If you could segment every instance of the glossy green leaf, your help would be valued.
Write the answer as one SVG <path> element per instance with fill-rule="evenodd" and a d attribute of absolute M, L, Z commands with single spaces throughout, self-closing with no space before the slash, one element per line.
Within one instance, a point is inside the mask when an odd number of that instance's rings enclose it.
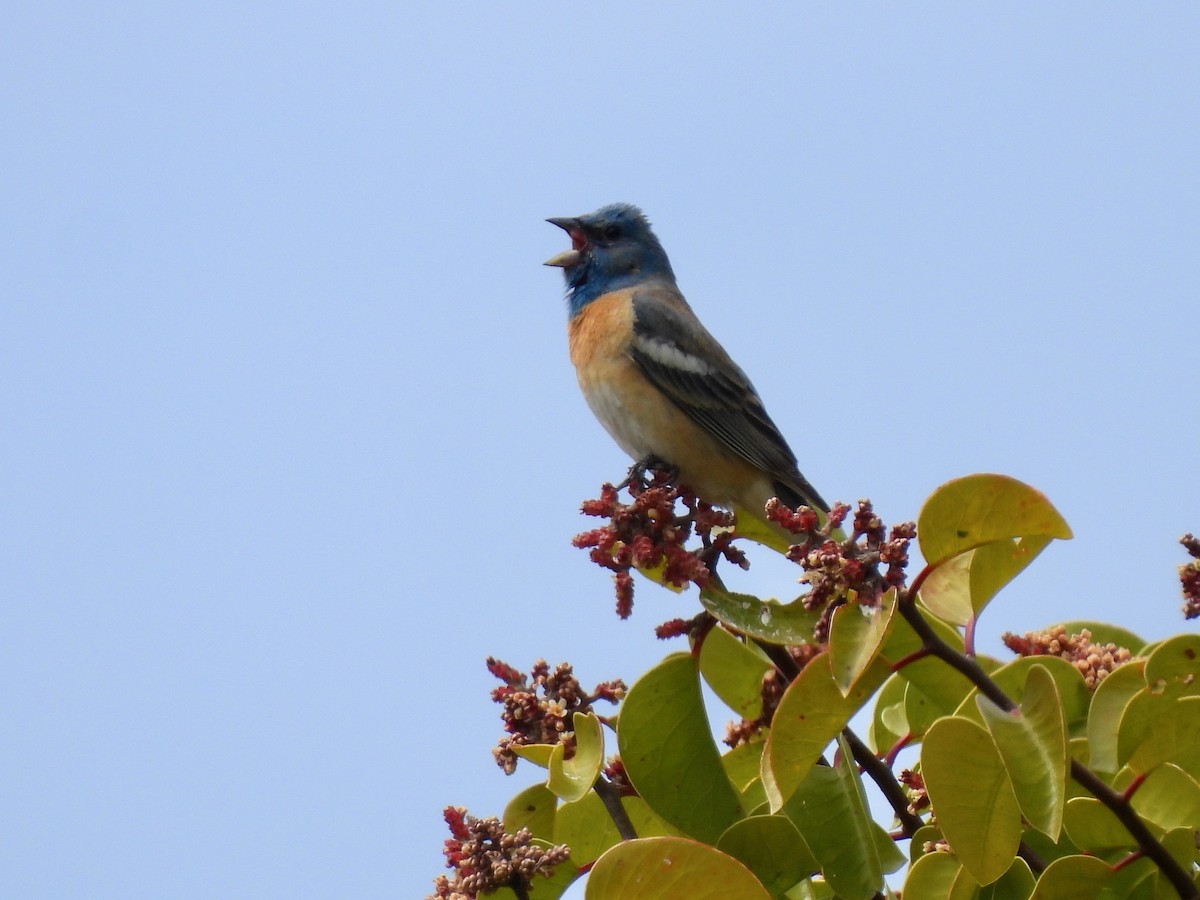
<path fill-rule="evenodd" d="M 820 617 L 820 612 L 806 610 L 799 599 L 785 604 L 773 598 L 765 600 L 749 594 L 729 592 L 711 581 L 700 593 L 700 601 L 704 608 L 720 621 L 730 626 L 737 631 L 773 644 L 791 645 L 813 642 L 813 631 Z"/>
<path fill-rule="evenodd" d="M 1045 496 L 1031 487 L 1007 476 L 983 474 L 964 477 L 942 485 L 925 502 L 918 519 L 918 536 L 922 554 L 929 565 L 935 566 L 962 553 L 992 542 L 1017 538 L 1041 536 L 1049 538 L 1069 539 L 1072 535 L 1065 521 Z"/>
<path fill-rule="evenodd" d="M 1099 683 L 1092 697 L 1088 715 L 1087 731 L 1090 765 L 1096 772 L 1115 773 L 1120 767 L 1118 747 L 1119 726 L 1124 712 L 1132 698 L 1147 685 L 1144 676 L 1145 660 L 1134 660 L 1116 669 Z"/>
<path fill-rule="evenodd" d="M 972 722 L 955 718 L 944 718 L 935 723 L 926 734 L 921 753 L 922 775 L 940 827 L 954 852 L 981 885 L 990 884 L 1004 874 L 1015 859 L 1021 836 L 1021 816 L 1016 796 L 999 751 L 988 732 Z"/>
<path fill-rule="evenodd" d="M 721 758 L 724 768 L 729 779 L 737 790 L 744 791 L 751 783 L 759 778 L 761 759 L 765 745 L 763 741 L 755 741 L 747 744 L 742 744 L 726 752 Z"/>
<path fill-rule="evenodd" d="M 1031 900 L 1094 900 L 1103 888 L 1110 875 L 1110 867 L 1104 862 L 1094 857 L 1079 855 L 1072 855 L 1055 860 L 1048 865 L 1039 878 Z"/>
<path fill-rule="evenodd" d="M 830 741 L 845 727 L 850 718 L 868 699 L 889 674 L 889 667 L 879 659 L 874 662 L 848 695 L 843 695 L 832 674 L 828 652 L 823 652 L 808 663 L 785 692 L 776 711 L 764 754 L 764 768 L 770 770 L 770 778 L 778 792 L 778 801 L 786 800 L 805 778 Z M 767 784 L 769 797 L 771 785 Z"/>
<path fill-rule="evenodd" d="M 932 723 L 950 713 L 913 683 L 906 682 L 903 705 L 903 717 L 908 726 L 908 732 L 912 739 L 920 741 Z"/>
<path fill-rule="evenodd" d="M 535 837 L 553 841 L 558 799 L 543 783 L 530 786 L 514 796 L 505 809 L 502 819 L 506 832 L 513 833 L 524 827 Z"/>
<path fill-rule="evenodd" d="M 895 665 L 922 647 L 922 639 L 901 615 L 896 615 L 892 626 L 884 642 L 882 656 L 890 663 Z M 940 638 L 952 647 L 961 650 L 963 646 L 963 638 L 958 628 L 945 622 L 937 616 L 918 598 L 916 604 L 916 609 Z"/>
<path fill-rule="evenodd" d="M 705 635 L 700 651 L 700 671 L 705 681 L 717 696 L 738 715 L 746 719 L 755 720 L 762 714 L 762 677 L 774 666 L 760 648 L 742 641 L 723 627 L 714 627 Z"/>
<path fill-rule="evenodd" d="M 747 813 L 766 803 L 767 799 L 760 777 L 761 759 L 765 745 L 761 740 L 740 745 L 721 756 L 722 764 L 731 783 L 740 795 L 742 808 Z"/>
<path fill-rule="evenodd" d="M 1035 879 L 1029 866 L 1024 859 L 1018 857 L 1003 876 L 991 885 L 980 889 L 978 896 L 980 900 L 1029 900 L 1035 889 Z"/>
<path fill-rule="evenodd" d="M 518 757 L 541 767 L 548 768 L 550 763 L 550 759 L 556 744 L 529 744 L 527 745 L 512 745 L 511 748 Z"/>
<path fill-rule="evenodd" d="M 928 853 L 933 852 L 942 852 L 927 848 L 927 844 L 930 848 L 944 838 L 940 830 L 934 825 L 927 824 L 918 828 L 909 841 L 909 855 L 910 863 L 914 863 Z"/>
<path fill-rule="evenodd" d="M 550 757 L 547 787 L 565 802 L 577 801 L 590 790 L 601 770 L 604 758 L 604 743 L 601 723 L 595 714 L 575 712 L 572 720 L 575 737 L 575 752 L 570 760 L 564 758 L 565 744 L 555 744 Z"/>
<path fill-rule="evenodd" d="M 1200 680 L 1200 634 L 1180 634 L 1161 643 L 1152 652 L 1146 662 L 1145 677 L 1148 684 L 1153 685 L 1157 682 L 1182 682 L 1193 683 Z"/>
<path fill-rule="evenodd" d="M 736 517 L 735 531 L 739 537 L 748 539 L 774 550 L 782 555 L 786 555 L 791 546 L 799 539 L 788 534 L 780 527 L 764 522 L 761 516 L 762 510 L 750 511 L 736 506 L 734 510 Z M 825 514 L 817 510 L 821 522 L 825 522 Z"/>
<path fill-rule="evenodd" d="M 572 803 L 564 803 L 559 806 L 552 839 L 555 844 L 567 844 L 571 849 L 571 860 L 578 867 L 591 863 L 609 848 L 620 842 L 621 838 L 610 814 L 595 792 L 589 792 L 586 796 Z M 639 837 L 657 836 L 676 833 L 669 825 L 654 815 L 644 800 L 638 797 L 622 797 L 622 805 Z"/>
<path fill-rule="evenodd" d="M 877 694 L 869 736 L 872 747 L 877 754 L 881 755 L 887 752 L 903 737 L 909 733 L 908 724 L 904 714 L 904 695 L 908 683 L 897 673 L 893 673 L 887 680 Z"/>
<path fill-rule="evenodd" d="M 685 833 L 712 844 L 741 814 L 740 799 L 725 773 L 706 717 L 695 660 L 688 654 L 672 654 L 650 670 L 631 687 L 623 704 L 618 730 L 618 747 L 630 781 L 656 814 Z"/>
<path fill-rule="evenodd" d="M 920 591 L 922 601 L 936 614 L 947 622 L 962 625 L 977 617 L 1002 588 L 1033 561 L 1051 541 L 1053 536 L 1039 534 L 988 542 L 951 558 L 935 569 L 926 580 Z"/>
<path fill-rule="evenodd" d="M 1183 699 L 1200 696 L 1200 679 L 1189 680 L 1185 679 L 1153 680 L 1147 679 L 1150 683 L 1132 696 L 1122 712 L 1117 736 L 1118 764 L 1124 764 L 1153 735 L 1156 724 L 1165 718 L 1176 714 L 1179 702 Z"/>
<path fill-rule="evenodd" d="M 1043 665 L 1034 665 L 1029 670 L 1021 704 L 1017 710 L 1007 713 L 982 695 L 977 696 L 977 705 L 1007 770 L 1021 812 L 1030 825 L 1055 840 L 1059 837 L 1066 801 L 1066 787 L 1068 768 L 1068 748 L 1065 722 L 1056 683 L 1048 670 Z"/>
<path fill-rule="evenodd" d="M 585 896 L 589 900 L 751 900 L 771 900 L 771 895 L 743 863 L 707 844 L 678 837 L 656 837 L 624 842 L 612 848 L 597 861 L 589 876 Z"/>
<path fill-rule="evenodd" d="M 918 898 L 922 900 L 971 900 L 978 896 L 979 886 L 954 854 L 942 852 L 932 852 L 922 856 L 911 868 L 905 881 L 902 893 L 905 897 Z"/>
<path fill-rule="evenodd" d="M 840 897 L 850 900 L 869 900 L 880 888 L 884 873 L 903 865 L 904 857 L 883 830 L 871 819 L 856 769 L 845 755 L 839 755 L 838 766 L 813 766 L 804 781 L 785 804 L 784 813 L 796 824 L 820 866 L 825 879 Z"/>
<path fill-rule="evenodd" d="M 1050 675 L 1056 686 L 1067 728 L 1076 723 L 1082 724 L 1086 719 L 1092 695 L 1078 670 L 1069 662 L 1061 657 L 1049 656 L 1030 656 L 1018 658 L 990 672 L 989 676 L 1005 694 L 1018 703 L 1022 702 L 1029 672 L 1035 667 L 1040 667 Z M 978 690 L 973 690 L 953 714 L 964 716 L 982 724 L 982 720 L 976 704 Z"/>
<path fill-rule="evenodd" d="M 1069 838 L 1080 850 L 1095 854 L 1116 848 L 1131 848 L 1135 841 L 1114 814 L 1097 799 L 1090 797 L 1075 797 L 1068 801 L 1064 817 L 1064 827 Z"/>
<path fill-rule="evenodd" d="M 846 694 L 879 655 L 895 618 L 896 591 L 894 587 L 884 595 L 877 607 L 864 606 L 857 603 L 853 595 L 835 611 L 832 620 L 829 647 L 831 667 L 841 692 Z"/>
<path fill-rule="evenodd" d="M 735 823 L 720 838 L 716 848 L 739 860 L 749 868 L 772 895 L 781 894 L 814 873 L 818 867 L 816 860 L 793 823 L 783 815 L 760 815 L 752 816 Z"/>
<path fill-rule="evenodd" d="M 905 696 L 905 714 L 911 733 L 916 737 L 923 735 L 931 723 L 940 717 L 953 714 L 973 690 L 973 685 L 965 676 L 949 667 L 939 659 L 929 656 L 909 664 L 899 671 L 901 676 L 911 684 Z"/>
<path fill-rule="evenodd" d="M 1184 697 L 1177 700 L 1172 714 L 1159 718 L 1153 722 L 1146 737 L 1129 758 L 1128 765 L 1135 773 L 1145 773 L 1166 762 L 1175 764 L 1194 778 L 1200 781 L 1200 697 Z"/>
<path fill-rule="evenodd" d="M 1181 827 L 1189 827 L 1200 831 L 1200 786 L 1197 781 L 1177 766 L 1167 763 L 1153 769 L 1134 793 L 1131 802 L 1134 809 L 1143 819 L 1153 823 L 1165 831 Z"/>

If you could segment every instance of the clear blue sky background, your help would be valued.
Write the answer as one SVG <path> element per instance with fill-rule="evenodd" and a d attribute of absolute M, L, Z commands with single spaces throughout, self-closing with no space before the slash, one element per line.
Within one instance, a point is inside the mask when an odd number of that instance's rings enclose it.
<path fill-rule="evenodd" d="M 499 730 L 483 658 L 573 660 L 583 681 L 636 676 L 664 654 L 650 626 L 695 609 L 694 600 L 642 590 L 631 622 L 615 620 L 609 579 L 569 546 L 579 502 L 627 464 L 584 407 L 566 357 L 560 275 L 540 263 L 567 245 L 544 216 L 577 214 L 618 199 L 640 203 L 654 221 L 692 304 L 752 376 L 811 479 L 828 498 L 871 497 L 887 520 L 911 518 L 936 484 L 971 471 L 1005 471 L 1046 491 L 1076 530 L 1001 596 L 980 627 L 984 649 L 998 650 L 997 634 L 1084 616 L 1120 621 L 1154 638 L 1179 629 L 1176 538 L 1200 527 L 1196 394 L 1200 265 L 1200 6 L 1193 4 L 765 4 L 753 7 L 374 4 L 15 3 L 0 14 L 0 417 L 0 894 L 16 898 L 421 897 L 441 868 L 444 803 L 493 814 L 534 772 L 504 778 L 489 756 Z M 761 564 L 740 587 L 786 596 L 793 572 Z"/>

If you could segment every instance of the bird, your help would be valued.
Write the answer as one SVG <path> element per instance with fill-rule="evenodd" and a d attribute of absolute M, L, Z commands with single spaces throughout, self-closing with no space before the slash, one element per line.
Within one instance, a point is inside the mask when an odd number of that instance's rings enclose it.
<path fill-rule="evenodd" d="M 678 480 L 705 501 L 731 509 L 740 522 L 746 514 L 767 523 L 766 504 L 773 496 L 794 510 L 803 505 L 826 514 L 830 507 L 800 471 L 796 458 L 748 377 L 704 326 L 679 289 L 668 256 L 643 212 L 632 204 L 614 203 L 580 216 L 546 219 L 569 234 L 572 248 L 547 259 L 544 265 L 561 268 L 566 284 L 569 355 L 588 406 L 617 444 L 636 461 L 657 458 L 675 469 Z"/>

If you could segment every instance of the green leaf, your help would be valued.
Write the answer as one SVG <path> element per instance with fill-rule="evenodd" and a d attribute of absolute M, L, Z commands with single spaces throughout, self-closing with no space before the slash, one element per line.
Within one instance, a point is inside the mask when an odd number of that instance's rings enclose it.
<path fill-rule="evenodd" d="M 630 781 L 656 814 L 685 833 L 708 843 L 715 843 L 721 833 L 742 814 L 738 795 L 725 773 L 705 713 L 695 661 L 689 654 L 672 654 L 650 670 L 631 687 L 623 704 L 618 729 L 618 747 Z"/>
<path fill-rule="evenodd" d="M 940 618 L 957 625 L 964 625 L 979 615 L 996 594 L 1037 557 L 1053 538 L 1049 535 L 1037 534 L 1024 537 L 1008 538 L 989 542 L 948 559 L 928 576 L 921 589 L 921 600 Z"/>
<path fill-rule="evenodd" d="M 818 867 L 816 860 L 794 824 L 783 815 L 754 815 L 735 823 L 720 838 L 716 848 L 739 860 L 749 868 L 772 895 L 780 895 L 814 873 Z"/>
<path fill-rule="evenodd" d="M 903 737 L 908 734 L 909 730 L 904 711 L 904 698 L 907 682 L 897 673 L 893 673 L 884 684 L 876 696 L 873 718 L 869 735 L 873 749 L 879 755 L 885 754 Z"/>
<path fill-rule="evenodd" d="M 972 722 L 955 718 L 944 718 L 934 723 L 925 736 L 921 754 L 922 775 L 939 824 L 951 848 L 981 885 L 987 885 L 998 879 L 1013 864 L 1021 837 L 1021 816 L 1016 796 L 999 751 L 987 731 Z"/>
<path fill-rule="evenodd" d="M 1178 679 L 1147 679 L 1148 685 L 1132 696 L 1122 712 L 1117 736 L 1118 754 L 1118 763 L 1123 764 L 1153 735 L 1155 725 L 1164 718 L 1175 714 L 1180 700 L 1200 695 L 1200 680 Z"/>
<path fill-rule="evenodd" d="M 1094 854 L 1118 848 L 1125 849 L 1133 847 L 1134 839 L 1111 811 L 1098 800 L 1091 797 L 1075 797 L 1067 802 L 1064 818 L 1064 828 L 1071 841 L 1081 850 Z"/>
<path fill-rule="evenodd" d="M 1031 900 L 1094 900 L 1110 877 L 1110 867 L 1103 861 L 1094 857 L 1079 855 L 1071 855 L 1055 860 L 1048 865 L 1039 878 Z"/>
<path fill-rule="evenodd" d="M 1066 727 L 1055 680 L 1044 666 L 1035 665 L 1029 670 L 1020 708 L 1010 713 L 1001 709 L 983 695 L 976 696 L 977 705 L 1007 770 L 1020 809 L 1028 823 L 1054 840 L 1059 837 L 1066 801 L 1066 785 L 1069 760 Z"/>
<path fill-rule="evenodd" d="M 589 792 L 603 766 L 604 746 L 602 726 L 595 714 L 575 712 L 573 716 L 573 729 L 575 736 L 575 754 L 569 761 L 564 758 L 565 745 L 561 743 L 555 745 L 550 757 L 547 787 L 565 802 L 577 800 Z"/>
<path fill-rule="evenodd" d="M 545 785 L 539 783 L 531 786 L 520 792 L 506 806 L 502 819 L 506 832 L 514 833 L 523 827 L 528 829 L 534 837 L 553 840 L 558 798 Z"/>
<path fill-rule="evenodd" d="M 771 900 L 771 896 L 749 869 L 736 859 L 706 844 L 679 837 L 655 837 L 622 842 L 605 853 L 596 863 L 589 876 L 585 896 L 589 900 L 759 900 Z"/>
<path fill-rule="evenodd" d="M 1018 857 L 1006 873 L 996 882 L 989 886 L 980 889 L 979 900 L 1028 900 L 1034 892 L 1035 886 L 1035 879 L 1029 866 L 1024 859 Z"/>
<path fill-rule="evenodd" d="M 856 769 L 844 748 L 835 767 L 814 766 L 785 805 L 784 812 L 796 825 L 819 863 L 825 879 L 839 896 L 848 900 L 869 900 L 881 887 L 884 873 L 904 864 L 904 857 L 880 827 L 871 819 Z"/>
<path fill-rule="evenodd" d="M 544 768 L 549 768 L 550 759 L 556 744 L 528 744 L 526 745 L 512 745 L 511 748 L 518 757 Z"/>
<path fill-rule="evenodd" d="M 775 599 L 763 600 L 751 594 L 729 592 L 716 584 L 714 579 L 699 593 L 702 606 L 717 619 L 737 631 L 773 644 L 794 645 L 813 642 L 813 631 L 820 617 L 820 612 L 806 610 L 800 599 L 784 604 Z"/>
<path fill-rule="evenodd" d="M 963 867 L 961 862 L 954 854 L 942 852 L 932 852 L 924 855 L 912 866 L 905 881 L 902 893 L 906 897 L 912 897 L 921 900 L 969 900 L 977 895 L 978 884 Z"/>
<path fill-rule="evenodd" d="M 609 848 L 620 842 L 621 838 L 611 817 L 598 796 L 592 791 L 575 802 L 561 804 L 556 820 L 553 839 L 556 843 L 565 844 L 571 848 L 571 860 L 578 867 L 587 866 Z"/>
<path fill-rule="evenodd" d="M 730 781 L 739 794 L 743 811 L 749 812 L 768 802 L 760 779 L 761 759 L 766 744 L 762 741 L 754 741 L 736 747 L 722 755 L 721 762 Z"/>
<path fill-rule="evenodd" d="M 576 802 L 560 804 L 553 833 L 553 843 L 568 845 L 571 849 L 571 861 L 578 868 L 592 862 L 609 848 L 620 842 L 621 838 L 609 813 L 595 792 L 591 792 Z M 676 833 L 668 825 L 652 813 L 644 800 L 638 797 L 622 797 L 621 802 L 638 836 L 645 837 Z"/>
<path fill-rule="evenodd" d="M 764 782 L 771 797 L 772 781 L 778 793 L 771 808 L 778 810 L 777 801 L 786 800 L 804 780 L 826 746 L 846 725 L 850 718 L 889 675 L 889 666 L 881 660 L 875 660 L 848 695 L 843 695 L 832 674 L 829 654 L 827 650 L 811 660 L 786 690 L 776 711 L 764 753 Z"/>
<path fill-rule="evenodd" d="M 1120 768 L 1118 745 L 1119 726 L 1124 712 L 1132 698 L 1147 685 L 1144 676 L 1145 660 L 1137 659 L 1129 662 L 1117 668 L 1099 683 L 1092 697 L 1088 715 L 1087 732 L 1090 766 L 1095 771 L 1113 774 Z"/>
<path fill-rule="evenodd" d="M 1145 773 L 1166 762 L 1174 763 L 1194 778 L 1200 780 L 1200 697 L 1185 697 L 1178 700 L 1172 713 L 1154 721 L 1147 736 L 1129 758 L 1128 765 L 1136 773 Z"/>
<path fill-rule="evenodd" d="M 857 598 L 853 595 L 833 613 L 829 646 L 831 667 L 840 690 L 846 694 L 879 655 L 893 623 L 897 593 L 894 587 L 884 595 L 877 607 L 864 606 L 857 603 Z"/>
<path fill-rule="evenodd" d="M 773 664 L 758 647 L 743 641 L 722 627 L 714 627 L 705 636 L 700 651 L 700 671 L 706 682 L 717 696 L 738 715 L 746 719 L 755 720 L 762 714 L 762 680 Z"/>
<path fill-rule="evenodd" d="M 910 663 L 900 670 L 901 676 L 911 683 L 905 695 L 905 714 L 910 730 L 914 737 L 920 737 L 936 719 L 953 713 L 974 689 L 972 683 L 962 674 L 950 668 L 942 660 L 929 656 Z"/>
<path fill-rule="evenodd" d="M 1167 762 L 1153 770 L 1134 793 L 1131 802 L 1134 810 L 1144 819 L 1155 824 L 1165 831 L 1181 827 L 1189 827 L 1200 831 L 1200 785 L 1183 770 Z"/>
<path fill-rule="evenodd" d="M 1145 677 L 1148 684 L 1153 685 L 1157 682 L 1184 682 L 1190 684 L 1200 679 L 1200 634 L 1180 634 L 1161 643 L 1152 652 L 1146 662 Z"/>
<path fill-rule="evenodd" d="M 1015 479 L 1000 475 L 983 474 L 963 477 L 942 485 L 927 500 L 918 517 L 918 536 L 922 554 L 929 565 L 934 566 L 967 551 L 995 541 L 1041 536 L 1049 538 L 1068 539 L 1073 536 L 1065 521 L 1043 494 Z"/>
<path fill-rule="evenodd" d="M 1004 692 L 1018 703 L 1022 702 L 1029 672 L 1035 667 L 1040 667 L 1050 675 L 1056 686 L 1067 727 L 1085 721 L 1092 695 L 1078 670 L 1068 661 L 1060 657 L 1046 656 L 1019 657 L 988 674 Z M 975 702 L 979 695 L 977 690 L 973 690 L 953 713 L 983 724 Z"/>

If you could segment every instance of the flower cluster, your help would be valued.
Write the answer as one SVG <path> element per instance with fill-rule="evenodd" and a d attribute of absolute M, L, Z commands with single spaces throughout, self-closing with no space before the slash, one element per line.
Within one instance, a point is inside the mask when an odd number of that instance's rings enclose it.
<path fill-rule="evenodd" d="M 749 567 L 745 555 L 733 545 L 733 515 L 703 502 L 685 488 L 673 485 L 669 471 L 651 470 L 649 480 L 631 475 L 625 484 L 632 502 L 620 502 L 618 487 L 605 483 L 599 498 L 584 502 L 581 507 L 583 514 L 610 520 L 605 526 L 579 534 L 573 540 L 574 547 L 589 548 L 591 561 L 614 572 L 618 616 L 626 619 L 632 611 L 633 593 L 632 568 L 654 572 L 656 577 L 678 589 L 693 583 L 701 588 L 709 581 L 715 562 L 722 557 L 743 568 Z M 684 544 L 693 533 L 701 538 L 702 547 L 689 551 Z"/>
<path fill-rule="evenodd" d="M 914 815 L 917 815 L 929 807 L 930 803 L 926 787 L 921 774 L 910 769 L 903 769 L 897 779 L 904 787 L 909 800 L 908 811 Z"/>
<path fill-rule="evenodd" d="M 909 544 L 916 535 L 915 523 L 902 523 L 894 526 L 889 534 L 885 525 L 875 513 L 869 500 L 860 500 L 852 518 L 850 538 L 840 540 L 835 531 L 841 527 L 852 508 L 845 504 L 836 503 L 822 526 L 816 512 L 806 507 L 793 511 L 775 499 L 767 503 L 767 517 L 800 539 L 789 550 L 788 557 L 802 566 L 806 573 L 799 579 L 811 587 L 803 599 L 806 609 L 823 610 L 826 614 L 818 624 L 816 636 L 820 642 L 828 637 L 829 618 L 834 607 L 853 590 L 862 606 L 876 606 L 886 590 L 905 586 Z"/>
<path fill-rule="evenodd" d="M 1081 673 L 1089 689 L 1094 690 L 1102 680 L 1120 665 L 1128 661 L 1132 655 L 1128 649 L 1119 647 L 1114 643 L 1099 644 L 1092 641 L 1090 629 L 1083 629 L 1077 634 L 1068 634 L 1063 626 L 1058 625 L 1041 632 L 1028 632 L 1022 637 L 1007 631 L 1001 638 L 1009 649 L 1022 656 L 1048 655 L 1061 657 L 1072 663 Z"/>
<path fill-rule="evenodd" d="M 620 796 L 637 796 L 637 792 L 629 779 L 627 772 L 619 755 L 615 755 L 608 758 L 603 769 L 603 774 L 608 781 L 617 791 Z"/>
<path fill-rule="evenodd" d="M 754 720 L 744 719 L 737 723 L 731 722 L 727 723 L 724 743 L 731 748 L 750 743 L 770 726 L 776 710 L 789 683 L 789 678 L 785 676 L 776 668 L 772 668 L 764 674 L 761 687 L 762 714 Z M 797 673 L 819 654 L 821 648 L 813 643 L 786 647 L 786 651 L 795 664 Z"/>
<path fill-rule="evenodd" d="M 535 844 L 528 829 L 522 828 L 514 834 L 506 833 L 501 822 L 494 817 L 480 819 L 470 815 L 462 807 L 446 807 L 444 816 L 453 837 L 445 841 L 444 853 L 448 867 L 456 870 L 453 878 L 442 875 L 434 879 L 435 891 L 425 900 L 472 900 L 482 893 L 491 893 L 502 887 L 509 887 L 521 894 L 529 890 L 536 875 L 550 876 L 555 867 L 569 858 L 569 848 L 565 845 L 544 848 Z"/>
<path fill-rule="evenodd" d="M 1179 574 L 1184 603 L 1182 608 L 1186 619 L 1200 618 L 1200 540 L 1190 533 L 1185 535 L 1179 540 L 1193 559 L 1188 563 L 1179 566 Z"/>
<path fill-rule="evenodd" d="M 593 703 L 601 699 L 616 704 L 622 699 L 626 691 L 626 684 L 620 679 L 599 684 L 590 694 L 585 693 L 568 663 L 561 663 L 552 670 L 544 659 L 537 661 L 528 676 L 507 664 L 490 657 L 487 661 L 488 670 L 504 684 L 492 691 L 492 699 L 503 706 L 502 719 L 507 736 L 501 739 L 493 754 L 499 766 L 509 775 L 515 771 L 518 758 L 512 747 L 521 745 L 564 743 L 568 759 L 574 752 L 571 724 L 573 714 L 591 712 Z"/>

